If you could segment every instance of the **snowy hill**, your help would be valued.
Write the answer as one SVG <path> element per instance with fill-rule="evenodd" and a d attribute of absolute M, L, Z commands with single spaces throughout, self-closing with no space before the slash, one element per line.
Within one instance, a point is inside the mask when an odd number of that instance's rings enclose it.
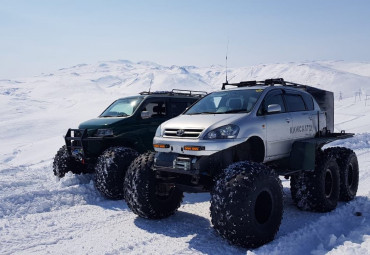
<path fill-rule="evenodd" d="M 115 99 L 149 90 L 170 90 L 174 88 L 210 91 L 220 89 L 225 79 L 225 69 L 220 66 L 205 67 L 185 66 L 164 66 L 150 62 L 135 63 L 125 60 L 99 62 L 95 64 L 83 64 L 61 69 L 53 73 L 12 80 L 0 80 L 0 145 L 0 254 L 43 254 L 47 253 L 100 254 L 152 253 L 163 254 L 245 254 L 247 250 L 229 245 L 212 230 L 209 214 L 209 194 L 191 194 L 186 196 L 178 213 L 172 217 L 159 221 L 149 221 L 138 218 L 129 211 L 124 201 L 108 201 L 94 190 L 91 176 L 75 176 L 70 174 L 59 181 L 53 176 L 51 166 L 52 158 L 63 143 L 63 137 L 68 127 L 77 127 L 80 122 L 97 116 Z M 353 139 L 337 142 L 355 150 L 359 158 L 360 168 L 360 185 L 357 198 L 348 204 L 341 203 L 335 211 L 324 214 L 301 212 L 294 206 L 290 196 L 289 181 L 283 181 L 285 196 L 285 207 L 284 218 L 278 235 L 273 242 L 250 252 L 258 254 L 323 254 L 328 252 L 335 254 L 370 254 L 370 137 L 370 96 L 365 106 L 366 94 L 370 94 L 370 63 L 354 63 L 339 61 L 327 61 L 260 65 L 228 69 L 229 82 L 238 82 L 244 80 L 259 80 L 282 77 L 286 80 L 320 87 L 335 92 L 338 100 L 340 91 L 344 100 L 336 101 L 335 129 L 357 133 Z M 363 212 L 361 217 L 354 216 L 354 212 Z"/>

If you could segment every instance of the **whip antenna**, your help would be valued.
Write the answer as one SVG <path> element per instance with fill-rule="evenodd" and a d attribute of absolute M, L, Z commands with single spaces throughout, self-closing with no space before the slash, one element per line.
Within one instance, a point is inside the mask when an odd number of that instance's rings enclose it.
<path fill-rule="evenodd" d="M 149 93 L 150 95 L 151 87 L 153 82 L 153 78 L 151 78 L 150 82 Z"/>
<path fill-rule="evenodd" d="M 228 84 L 228 79 L 227 75 L 228 71 L 227 65 L 228 57 L 228 53 L 229 39 L 227 43 L 226 58 L 226 82 L 224 83 Z"/>

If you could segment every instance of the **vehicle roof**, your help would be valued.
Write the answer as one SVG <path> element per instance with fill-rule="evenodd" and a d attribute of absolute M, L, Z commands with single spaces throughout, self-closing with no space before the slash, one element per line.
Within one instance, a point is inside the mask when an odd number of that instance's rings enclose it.
<path fill-rule="evenodd" d="M 147 98 L 152 97 L 169 98 L 201 98 L 200 96 L 190 95 L 178 95 L 162 94 L 151 94 L 149 95 L 143 95 L 143 97 Z"/>
<path fill-rule="evenodd" d="M 311 91 L 310 93 L 311 95 L 311 92 L 316 91 L 313 93 L 318 93 L 331 92 L 319 88 L 306 85 L 300 84 L 293 82 L 286 81 L 282 78 L 271 78 L 273 79 L 268 79 L 260 81 L 255 80 L 249 81 L 243 81 L 236 83 L 229 83 L 226 79 L 226 82 L 222 84 L 222 86 L 221 90 L 226 90 L 226 86 L 234 86 L 238 88 L 249 88 L 247 87 L 254 89 L 258 88 L 263 89 L 268 91 L 275 87 L 283 87 L 284 89 L 288 89 L 288 88 L 295 91 L 307 91 L 305 92 Z M 267 90 L 267 88 L 265 87 L 272 87 L 272 88 Z"/>
<path fill-rule="evenodd" d="M 134 95 L 136 96 L 132 96 L 122 97 L 115 100 L 118 100 L 132 98 L 145 98 L 145 96 L 139 95 Z"/>
<path fill-rule="evenodd" d="M 290 87 L 279 85 L 272 86 L 266 85 L 255 85 L 257 86 L 239 87 L 235 87 L 222 90 L 223 89 L 219 90 L 213 92 L 217 92 L 233 91 L 246 90 L 256 90 L 260 89 L 265 90 L 271 90 L 279 88 L 280 89 L 291 90 L 300 91 L 304 91 L 300 88 Z"/>
<path fill-rule="evenodd" d="M 117 99 L 117 100 L 131 98 L 142 98 L 144 99 L 153 97 L 164 98 L 186 98 L 197 99 L 201 98 L 200 96 L 192 95 L 182 95 L 174 94 L 176 95 L 164 94 L 160 94 L 152 93 L 154 94 L 144 95 L 139 95 L 123 97 Z"/>
<path fill-rule="evenodd" d="M 270 86 L 263 86 L 259 85 L 257 86 L 243 87 L 239 87 L 231 88 L 223 90 L 218 90 L 221 91 L 236 90 L 242 90 L 253 89 L 251 90 L 260 89 L 265 89 Z"/>

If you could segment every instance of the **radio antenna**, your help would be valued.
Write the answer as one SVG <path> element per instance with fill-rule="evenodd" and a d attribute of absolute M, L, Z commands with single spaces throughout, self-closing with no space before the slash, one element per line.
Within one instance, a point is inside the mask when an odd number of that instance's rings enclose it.
<path fill-rule="evenodd" d="M 227 78 L 228 70 L 227 62 L 228 60 L 228 53 L 229 39 L 227 43 L 226 58 L 226 80 L 225 84 L 228 84 L 228 76 Z"/>
<path fill-rule="evenodd" d="M 153 78 L 151 78 L 150 82 L 149 93 L 150 95 L 151 87 L 153 82 Z"/>

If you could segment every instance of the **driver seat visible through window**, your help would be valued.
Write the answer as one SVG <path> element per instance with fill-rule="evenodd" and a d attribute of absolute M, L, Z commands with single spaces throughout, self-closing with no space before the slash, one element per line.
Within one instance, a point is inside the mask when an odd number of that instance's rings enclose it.
<path fill-rule="evenodd" d="M 162 104 L 160 104 L 158 105 L 153 107 L 153 115 L 151 116 L 155 117 L 160 116 L 165 116 L 165 107 L 162 107 Z"/>
<path fill-rule="evenodd" d="M 234 99 L 230 99 L 228 103 L 229 109 L 230 110 L 241 110 L 242 108 L 242 103 L 241 99 L 237 98 L 232 98 Z"/>

